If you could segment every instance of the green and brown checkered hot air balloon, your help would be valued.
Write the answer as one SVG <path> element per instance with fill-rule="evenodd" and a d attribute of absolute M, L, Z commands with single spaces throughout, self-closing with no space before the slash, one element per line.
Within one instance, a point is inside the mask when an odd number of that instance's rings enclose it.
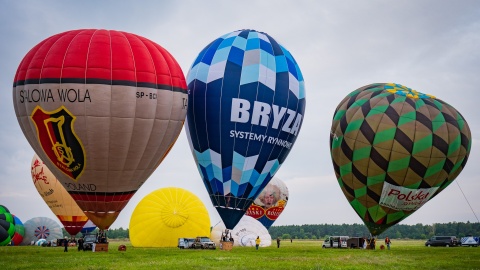
<path fill-rule="evenodd" d="M 335 172 L 340 186 L 348 201 L 365 223 L 372 235 L 377 235 L 406 218 L 449 185 L 460 173 L 466 164 L 471 147 L 471 134 L 467 122 L 455 108 L 433 96 L 424 94 L 398 84 L 388 83 L 376 83 L 357 89 L 344 98 L 337 108 L 333 117 L 330 140 L 330 149 Z"/>

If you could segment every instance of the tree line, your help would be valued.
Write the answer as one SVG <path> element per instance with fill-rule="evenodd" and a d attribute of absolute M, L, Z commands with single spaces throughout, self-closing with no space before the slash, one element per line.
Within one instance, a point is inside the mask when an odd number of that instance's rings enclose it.
<path fill-rule="evenodd" d="M 393 226 L 377 237 L 381 238 L 387 237 L 394 239 L 427 239 L 435 235 L 456 236 L 460 238 L 469 235 L 480 236 L 480 223 L 460 222 L 451 222 L 447 223 L 435 223 L 431 225 L 425 225 L 421 224 L 409 225 L 398 224 Z M 278 237 L 282 239 L 323 239 L 329 236 L 339 236 L 362 237 L 371 235 L 364 224 L 343 224 L 339 225 L 335 224 L 299 225 L 273 226 L 268 230 L 273 240 Z M 111 239 L 129 239 L 129 228 L 125 229 L 121 227 L 117 229 L 109 229 L 106 236 Z M 69 235 L 63 228 L 64 236 L 69 236 Z M 76 238 L 82 237 L 82 234 L 78 234 Z M 91 233 L 99 232 L 97 229 Z"/>
<path fill-rule="evenodd" d="M 121 227 L 117 229 L 109 229 L 107 232 L 107 238 L 114 239 L 128 239 L 129 237 L 129 229 L 124 229 Z M 64 237 L 65 236 L 70 237 L 70 233 L 69 235 L 64 228 L 62 228 Z M 77 239 L 83 237 L 82 233 L 78 233 L 75 237 Z M 94 234 L 98 233 L 98 229 L 93 230 L 95 231 L 89 232 L 93 234 Z"/>
<path fill-rule="evenodd" d="M 480 223 L 460 222 L 451 222 L 447 223 L 435 223 L 431 225 L 425 225 L 421 224 L 409 225 L 398 224 L 393 226 L 377 237 L 381 238 L 387 237 L 397 239 L 427 239 L 435 235 L 455 236 L 460 238 L 469 235 L 480 236 Z M 333 224 L 320 224 L 316 225 L 297 225 L 275 226 L 270 227 L 269 232 L 273 240 L 279 237 L 282 239 L 323 239 L 329 236 L 333 236 L 368 237 L 370 234 L 366 226 L 362 224 L 343 224 L 339 225 Z"/>

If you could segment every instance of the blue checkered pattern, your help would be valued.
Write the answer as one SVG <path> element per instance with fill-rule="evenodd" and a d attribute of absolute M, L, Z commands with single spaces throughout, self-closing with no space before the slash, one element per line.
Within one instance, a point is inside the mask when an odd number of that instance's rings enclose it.
<path fill-rule="evenodd" d="M 232 166 L 222 169 L 220 158 L 220 154 L 209 149 L 202 153 L 193 150 L 194 154 L 194 158 L 197 164 L 197 168 L 201 173 L 204 179 L 210 186 L 212 193 L 217 194 L 231 194 L 235 196 L 247 195 L 247 198 L 256 198 L 258 194 L 264 187 L 267 184 L 266 179 L 271 179 L 272 177 L 280 167 L 280 163 L 277 159 L 269 161 L 260 173 L 253 167 L 256 163 L 258 156 L 246 157 L 234 152 Z M 231 177 L 225 181 L 223 181 L 223 175 L 225 174 L 230 175 L 231 172 Z M 248 194 L 244 194 L 248 185 L 253 186 Z"/>
<path fill-rule="evenodd" d="M 289 153 L 290 149 L 273 143 L 267 143 L 267 139 L 261 141 L 242 138 L 232 137 L 230 132 L 245 132 L 285 141 L 293 145 L 297 137 L 277 127 L 257 125 L 250 123 L 231 122 L 230 116 L 233 98 L 247 100 L 253 106 L 255 101 L 277 106 L 304 115 L 305 105 L 305 92 L 303 76 L 295 60 L 287 50 L 267 34 L 251 30 L 240 30 L 225 35 L 212 42 L 199 53 L 187 76 L 189 95 L 186 127 L 192 152 L 211 199 L 228 228 L 234 226 L 277 171 Z M 281 121 L 280 128 L 286 120 L 284 116 Z"/>
<path fill-rule="evenodd" d="M 275 42 L 272 44 L 273 39 L 266 34 L 254 31 L 237 31 L 221 37 L 213 42 L 202 51 L 193 64 L 187 76 L 187 84 L 197 80 L 207 84 L 218 79 L 226 79 L 224 76 L 227 62 L 237 65 L 241 69 L 240 80 L 240 85 L 256 82 L 261 83 L 268 87 L 270 90 L 275 91 L 276 85 L 276 79 L 275 74 L 283 72 L 288 72 L 289 90 L 299 99 L 305 98 L 305 88 L 302 74 L 295 60 L 289 52 L 282 46 Z M 249 33 L 245 36 L 245 32 Z"/>

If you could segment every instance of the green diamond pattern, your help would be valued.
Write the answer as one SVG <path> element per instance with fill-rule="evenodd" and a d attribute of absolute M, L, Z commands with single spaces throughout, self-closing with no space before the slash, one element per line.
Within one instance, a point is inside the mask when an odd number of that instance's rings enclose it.
<path fill-rule="evenodd" d="M 348 94 L 337 107 L 332 122 L 330 146 L 331 156 L 338 181 L 351 205 L 363 220 L 372 234 L 377 235 L 413 213 L 415 209 L 395 210 L 379 204 L 383 182 L 387 181 L 392 185 L 414 189 L 422 188 L 439 187 L 439 192 L 453 182 L 463 169 L 469 156 L 472 141 L 469 126 L 463 117 L 450 105 L 436 98 L 397 84 L 388 84 L 378 83 L 362 87 Z"/>
<path fill-rule="evenodd" d="M 386 213 L 380 205 L 375 205 L 377 206 L 373 206 L 369 208 L 368 207 L 368 211 L 374 222 L 376 222 L 385 217 L 386 215 Z"/>

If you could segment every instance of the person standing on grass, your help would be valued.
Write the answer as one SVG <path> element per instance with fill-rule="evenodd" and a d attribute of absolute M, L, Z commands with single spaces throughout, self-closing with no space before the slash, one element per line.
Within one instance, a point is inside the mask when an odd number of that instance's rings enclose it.
<path fill-rule="evenodd" d="M 83 245 L 84 241 L 82 237 L 80 239 L 79 237 L 78 244 L 78 251 L 82 250 L 83 251 L 84 251 L 84 247 Z"/>
<path fill-rule="evenodd" d="M 385 238 L 385 243 L 387 247 L 388 250 L 390 250 L 390 244 L 391 242 L 388 236 Z"/>
<path fill-rule="evenodd" d="M 281 247 L 280 246 L 280 241 L 281 241 L 279 237 L 277 237 L 277 248 Z"/>
<path fill-rule="evenodd" d="M 64 248 L 64 252 L 68 252 L 68 243 L 69 245 L 67 238 L 68 237 L 65 237 L 63 242 Z"/>
<path fill-rule="evenodd" d="M 259 237 L 258 235 L 255 241 L 256 245 L 256 249 L 257 251 L 261 242 L 260 238 Z"/>

